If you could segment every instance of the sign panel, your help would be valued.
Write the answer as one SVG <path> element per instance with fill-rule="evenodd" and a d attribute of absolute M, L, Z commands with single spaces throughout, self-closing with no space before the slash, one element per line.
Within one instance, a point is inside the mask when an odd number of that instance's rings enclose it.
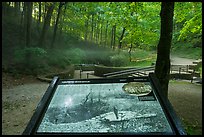
<path fill-rule="evenodd" d="M 155 89 L 147 77 L 141 78 L 132 78 L 124 79 L 126 78 L 116 79 L 84 80 L 59 80 L 52 95 L 50 93 L 50 98 L 47 106 L 43 109 L 41 117 L 35 125 L 35 129 L 33 130 L 34 134 L 56 134 L 101 133 L 107 134 L 111 133 L 115 134 L 119 133 L 134 134 L 176 134 L 175 127 L 162 105 L 160 100 L 157 96 Z"/>

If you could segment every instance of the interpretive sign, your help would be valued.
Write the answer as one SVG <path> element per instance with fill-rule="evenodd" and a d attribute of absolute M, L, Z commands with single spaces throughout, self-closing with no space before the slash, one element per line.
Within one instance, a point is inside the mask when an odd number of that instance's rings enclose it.
<path fill-rule="evenodd" d="M 37 108 L 31 120 L 23 134 L 170 134 L 185 134 L 185 133 L 169 102 L 162 99 L 162 95 L 155 86 L 159 86 L 157 82 L 154 81 L 156 75 L 152 74 L 148 77 L 125 78 L 113 79 L 82 79 L 62 80 L 56 77 L 53 80 Z"/>

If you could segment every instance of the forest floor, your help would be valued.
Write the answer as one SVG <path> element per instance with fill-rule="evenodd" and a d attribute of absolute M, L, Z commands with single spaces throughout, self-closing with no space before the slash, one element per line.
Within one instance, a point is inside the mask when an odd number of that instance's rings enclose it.
<path fill-rule="evenodd" d="M 2 72 L 2 135 L 21 135 L 26 127 L 36 108 L 39 102 L 49 85 L 49 83 L 43 82 L 38 81 L 35 77 L 29 76 L 23 76 L 20 78 L 15 78 L 10 75 L 6 73 Z M 195 83 L 190 83 L 190 81 L 173 81 L 169 83 L 169 99 L 173 106 L 177 114 L 186 126 L 188 131 L 192 133 L 189 134 L 197 134 L 202 135 L 202 86 Z M 79 72 L 75 71 L 74 78 L 79 78 Z M 87 74 L 83 72 L 82 77 L 86 78 Z M 89 78 L 96 78 L 98 77 L 92 76 L 90 73 Z"/>

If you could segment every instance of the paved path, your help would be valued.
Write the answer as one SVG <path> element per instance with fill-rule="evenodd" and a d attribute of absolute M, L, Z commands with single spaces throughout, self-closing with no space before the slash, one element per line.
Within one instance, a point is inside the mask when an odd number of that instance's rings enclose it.
<path fill-rule="evenodd" d="M 195 61 L 197 60 L 191 59 L 183 58 L 175 56 L 170 56 L 171 64 L 172 65 L 192 65 L 194 60 Z"/>

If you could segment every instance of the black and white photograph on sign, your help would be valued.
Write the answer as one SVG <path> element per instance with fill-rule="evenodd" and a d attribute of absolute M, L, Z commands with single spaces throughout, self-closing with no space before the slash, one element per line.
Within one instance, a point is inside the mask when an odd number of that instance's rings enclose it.
<path fill-rule="evenodd" d="M 143 132 L 150 133 L 154 132 L 169 133 L 169 134 L 173 132 L 158 101 L 154 95 L 148 96 L 153 90 L 148 82 L 144 83 L 140 82 L 131 82 L 129 83 L 116 83 L 94 84 L 74 84 L 60 85 L 58 86 L 54 95 L 38 129 L 37 133 L 49 132 L 60 133 L 70 133 L 99 132 L 103 133 L 132 132 L 140 133 Z M 139 97 L 146 97 L 148 100 L 139 100 Z"/>

